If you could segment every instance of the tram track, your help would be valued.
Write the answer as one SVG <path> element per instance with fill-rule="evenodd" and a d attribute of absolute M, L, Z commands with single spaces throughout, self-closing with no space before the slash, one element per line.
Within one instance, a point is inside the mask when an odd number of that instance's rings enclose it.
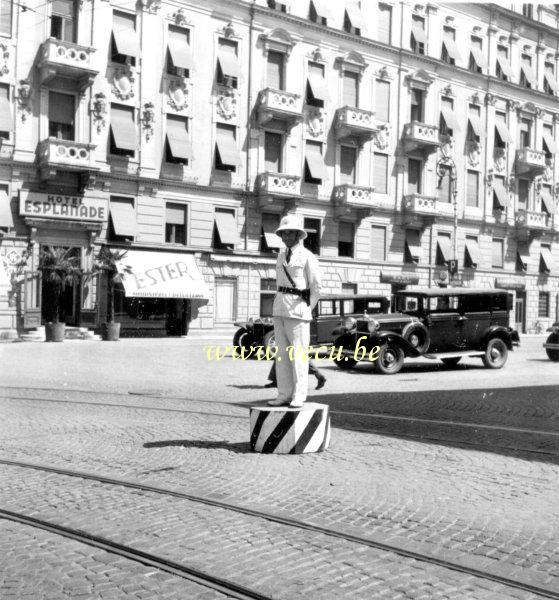
<path fill-rule="evenodd" d="M 349 429 L 363 433 L 372 433 L 413 440 L 450 442 L 465 446 L 478 448 L 482 450 L 485 448 L 517 451 L 523 453 L 548 456 L 559 456 L 559 431 L 500 425 L 485 423 L 439 419 L 376 412 L 356 411 L 330 410 L 330 415 L 334 417 L 375 420 L 385 423 L 385 427 L 344 424 Z M 513 435 L 524 435 L 550 438 L 554 443 L 551 451 L 498 443 L 484 444 L 466 438 L 454 439 L 450 435 L 442 436 L 428 433 L 424 427 L 432 427 L 488 433 L 503 433 Z M 125 404 L 105 402 L 90 402 L 82 400 L 61 400 L 53 398 L 6 395 L 0 395 L 0 399 L 19 400 L 117 408 L 184 414 L 198 414 L 207 416 L 246 420 L 246 416 L 228 413 L 131 404 Z M 419 432 L 394 432 L 389 429 L 390 423 L 419 426 Z M 212 401 L 212 405 L 233 406 L 241 406 L 226 402 Z M 165 396 L 157 396 L 163 400 L 186 400 L 184 398 Z M 334 428 L 339 423 L 333 422 Z M 195 402 L 210 402 L 195 400 Z"/>
<path fill-rule="evenodd" d="M 408 543 L 388 543 L 385 535 L 380 536 L 370 535 L 366 536 L 336 527 L 327 527 L 294 518 L 288 515 L 255 509 L 235 503 L 209 497 L 151 485 L 139 481 L 119 479 L 88 472 L 61 468 L 56 466 L 5 459 L 0 459 L 0 465 L 28 469 L 91 481 L 111 486 L 118 486 L 142 492 L 177 498 L 235 512 L 290 527 L 325 535 L 418 561 L 497 583 L 543 597 L 559 600 L 559 587 L 547 584 L 543 572 L 539 582 L 536 574 L 532 570 L 523 577 L 522 569 L 512 568 L 496 560 L 492 566 L 488 566 L 487 561 L 473 555 L 455 554 L 454 560 L 447 558 L 453 552 L 439 553 L 418 550 Z M 83 531 L 65 527 L 33 517 L 0 509 L 0 517 L 37 527 L 101 548 L 197 582 L 237 598 L 250 598 L 267 599 L 267 597 L 249 589 L 191 568 Z"/>

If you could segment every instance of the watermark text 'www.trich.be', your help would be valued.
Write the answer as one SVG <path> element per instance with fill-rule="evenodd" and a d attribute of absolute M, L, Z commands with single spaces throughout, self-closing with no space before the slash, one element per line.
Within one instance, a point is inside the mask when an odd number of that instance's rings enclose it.
<path fill-rule="evenodd" d="M 362 336 L 357 341 L 353 351 L 345 350 L 341 347 L 331 347 L 323 346 L 313 347 L 287 346 L 286 349 L 289 361 L 302 360 L 307 361 L 313 359 L 325 358 L 329 360 L 339 362 L 350 359 L 358 362 L 365 360 L 372 362 L 378 359 L 380 347 L 376 346 L 369 348 L 362 344 L 361 340 L 367 340 L 367 336 Z M 219 361 L 231 355 L 234 360 L 247 360 L 251 359 L 264 360 L 281 360 L 278 346 L 252 346 L 248 347 L 232 345 L 203 346 L 208 361 Z"/>

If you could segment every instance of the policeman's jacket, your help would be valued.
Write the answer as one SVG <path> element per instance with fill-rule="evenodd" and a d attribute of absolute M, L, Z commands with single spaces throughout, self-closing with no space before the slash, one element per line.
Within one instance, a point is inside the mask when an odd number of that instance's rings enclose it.
<path fill-rule="evenodd" d="M 310 290 L 310 307 L 301 296 L 277 291 L 273 305 L 273 316 L 298 319 L 308 321 L 312 320 L 312 311 L 316 305 L 320 296 L 321 276 L 319 263 L 317 257 L 304 247 L 303 243 L 300 241 L 291 248 L 292 252 L 290 263 L 285 262 L 287 249 L 281 250 L 278 255 L 276 265 L 276 288 L 285 287 Z M 290 282 L 284 270 L 284 264 L 295 285 Z"/>

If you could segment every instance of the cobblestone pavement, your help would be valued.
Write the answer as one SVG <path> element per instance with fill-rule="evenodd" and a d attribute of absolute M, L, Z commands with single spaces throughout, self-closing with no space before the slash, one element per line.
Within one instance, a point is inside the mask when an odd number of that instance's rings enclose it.
<path fill-rule="evenodd" d="M 200 345 L 183 346 L 182 364 L 189 361 L 192 386 L 167 380 L 162 373 L 156 382 L 152 368 L 174 362 L 176 345 L 158 345 L 147 384 L 140 377 L 147 363 L 137 360 L 136 344 L 117 345 L 122 356 L 122 373 L 111 373 L 112 349 L 107 357 L 91 356 L 96 344 L 70 345 L 80 373 L 90 361 L 91 374 L 82 382 L 69 367 L 53 377 L 53 365 L 69 356 L 66 346 L 42 345 L 52 351 L 37 358 L 39 344 L 31 354 L 25 386 L 59 389 L 16 389 L 20 345 L 12 345 L 0 379 L 7 386 L 0 393 L 0 458 L 50 464 L 140 481 L 290 515 L 306 521 L 429 549 L 446 556 L 467 554 L 559 588 L 559 493 L 558 400 L 559 367 L 540 366 L 538 345 L 515 355 L 515 363 L 496 373 L 495 387 L 485 389 L 473 376 L 490 372 L 467 366 L 457 374 L 436 369 L 419 372 L 418 378 L 440 376 L 458 392 L 405 392 L 407 383 L 367 374 L 352 375 L 352 395 L 343 384 L 344 374 L 326 369 L 329 385 L 319 398 L 332 406 L 334 427 L 332 445 L 325 454 L 301 456 L 274 456 L 249 453 L 246 405 L 266 397 L 261 388 L 267 365 L 229 362 L 203 386 L 197 379 L 209 368 L 200 358 Z M 289 530 L 268 522 L 249 522 L 237 513 L 224 513 L 179 501 L 16 467 L 0 466 L 0 506 L 97 529 L 179 558 L 189 557 L 283 598 L 531 598 L 528 594 L 445 569 L 329 537 Z M 45 543 L 36 553 L 27 550 L 24 526 L 2 523 L 10 532 L 0 536 L 0 548 L 15 546 L 43 566 L 53 546 Z M 456 427 L 446 427 L 444 434 L 431 422 L 382 420 L 383 415 L 474 423 L 490 428 L 469 428 L 458 435 Z M 7 571 L 11 594 L 22 571 L 11 556 L 0 559 L 0 572 Z M 505 426 L 546 432 L 545 443 L 543 436 L 491 428 Z M 510 389 L 506 371 L 514 365 L 514 379 L 523 381 L 523 389 Z M 226 377 L 233 367 L 243 375 L 245 384 L 233 384 Z M 68 567 L 75 581 L 82 581 L 88 568 Z M 56 540 L 70 557 L 80 545 Z M 135 572 L 120 561 L 118 578 Z M 166 588 L 160 598 L 180 597 L 174 588 Z M 116 587 L 119 597 L 143 597 Z M 281 573 L 282 585 L 274 588 L 274 573 Z M 103 597 L 91 586 L 88 598 Z M 396 437 L 409 434 L 426 438 L 421 440 Z M 482 448 L 464 446 L 464 442 L 484 444 Z M 54 585 L 66 585 L 61 574 Z M 82 393 L 63 389 L 90 388 Z M 182 597 L 197 598 L 195 590 Z M 99 385 L 89 383 L 95 373 Z M 194 585 L 180 580 L 178 586 Z"/>

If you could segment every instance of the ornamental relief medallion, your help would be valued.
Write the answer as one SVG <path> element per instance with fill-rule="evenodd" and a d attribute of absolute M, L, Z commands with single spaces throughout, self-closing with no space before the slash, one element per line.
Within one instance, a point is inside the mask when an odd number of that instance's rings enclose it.
<path fill-rule="evenodd" d="M 168 105 L 177 111 L 182 111 L 190 107 L 191 101 L 191 91 L 186 78 L 182 78 L 178 80 L 174 79 L 169 81 L 168 88 Z"/>
<path fill-rule="evenodd" d="M 493 160 L 495 171 L 500 173 L 504 172 L 506 168 L 506 148 L 494 148 L 494 155 Z"/>
<path fill-rule="evenodd" d="M 480 143 L 476 141 L 469 141 L 466 146 L 467 156 L 468 162 L 470 166 L 475 167 L 479 165 L 481 157 L 482 148 Z"/>
<path fill-rule="evenodd" d="M 237 94 L 230 90 L 223 90 L 218 93 L 216 104 L 216 109 L 218 116 L 225 120 L 230 120 L 237 117 L 238 111 L 238 103 Z"/>
<path fill-rule="evenodd" d="M 121 100 L 127 100 L 135 96 L 134 87 L 135 80 L 134 73 L 128 64 L 124 67 L 115 69 L 112 78 L 112 91 L 115 96 Z"/>
<path fill-rule="evenodd" d="M 548 182 L 552 181 L 553 177 L 553 161 L 552 159 L 548 159 L 547 161 L 546 159 L 546 165 L 543 173 L 542 174 L 542 179 L 547 182 Z"/>
<path fill-rule="evenodd" d="M 315 137 L 319 137 L 323 135 L 325 130 L 325 123 L 324 112 L 320 109 L 309 109 L 306 115 L 307 132 L 310 136 Z"/>
<path fill-rule="evenodd" d="M 441 143 L 440 150 L 441 156 L 443 160 L 451 159 L 454 153 L 454 138 L 448 135 L 441 135 L 440 138 Z"/>
<path fill-rule="evenodd" d="M 390 127 L 387 123 L 382 125 L 380 125 L 378 131 L 375 132 L 373 136 L 373 142 L 376 147 L 381 150 L 385 150 L 388 146 L 390 141 Z"/>

